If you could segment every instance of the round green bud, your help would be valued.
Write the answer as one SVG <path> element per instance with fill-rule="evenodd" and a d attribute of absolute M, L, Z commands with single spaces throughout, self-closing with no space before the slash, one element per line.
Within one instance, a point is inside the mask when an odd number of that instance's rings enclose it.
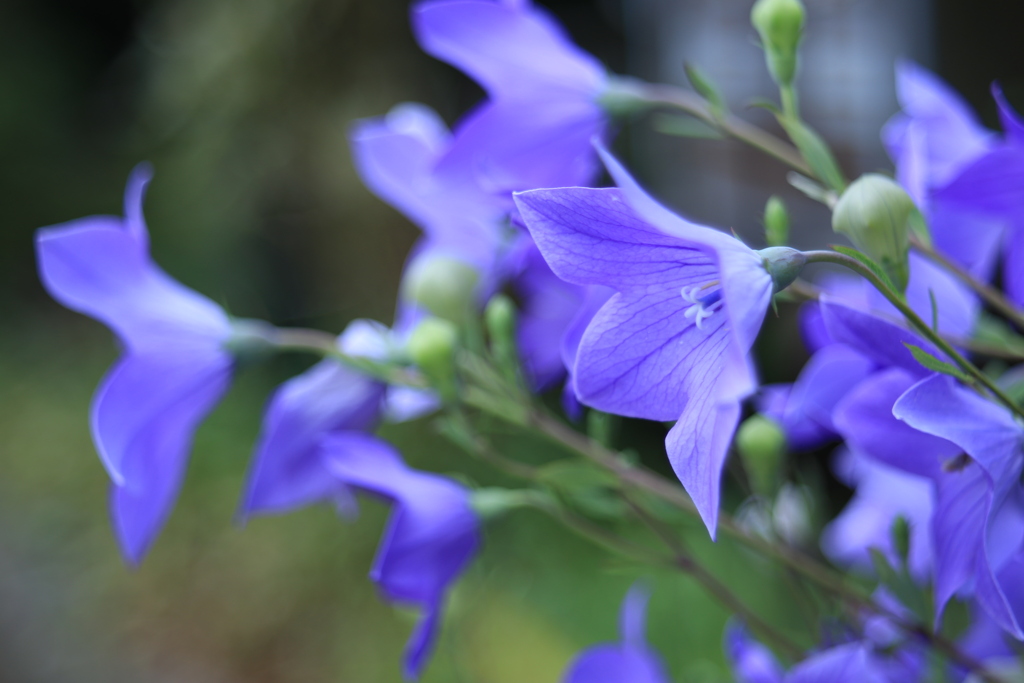
<path fill-rule="evenodd" d="M 454 379 L 454 356 L 458 341 L 458 331 L 454 324 L 444 319 L 431 317 L 425 319 L 413 330 L 406 343 L 407 352 L 412 361 L 430 379 L 442 388 L 451 386 Z"/>
<path fill-rule="evenodd" d="M 865 174 L 850 185 L 842 195 L 833 210 L 832 224 L 834 231 L 848 237 L 856 248 L 877 262 L 889 276 L 899 291 L 905 290 L 909 276 L 908 263 L 910 220 L 915 208 L 914 202 L 904 190 L 892 179 L 878 174 Z"/>
<path fill-rule="evenodd" d="M 782 458 L 786 451 L 786 438 L 780 426 L 773 420 L 757 413 L 744 421 L 737 432 L 735 444 L 755 491 L 764 495 L 770 495 L 775 487 Z"/>
<path fill-rule="evenodd" d="M 772 247 L 784 246 L 788 241 L 790 224 L 788 212 L 785 204 L 779 196 L 772 195 L 767 201 L 764 212 L 764 225 L 767 244 Z"/>
<path fill-rule="evenodd" d="M 754 5 L 751 12 L 751 22 L 759 34 L 765 51 L 768 68 L 777 84 L 787 86 L 791 84 L 795 75 L 797 62 L 797 51 L 802 34 L 805 17 L 804 5 L 799 0 L 758 0 Z"/>
<path fill-rule="evenodd" d="M 402 285 L 404 295 L 436 316 L 461 325 L 472 313 L 475 305 L 479 275 L 475 268 L 464 262 L 454 258 L 445 256 L 429 256 L 415 261 L 406 273 Z"/>
<path fill-rule="evenodd" d="M 806 263 L 806 257 L 801 251 L 787 247 L 770 247 L 756 252 L 762 257 L 765 269 L 772 276 L 774 292 L 778 292 L 786 288 L 797 279 Z"/>
<path fill-rule="evenodd" d="M 515 333 L 517 313 L 515 305 L 509 297 L 502 294 L 498 294 L 491 298 L 485 309 L 484 318 L 486 329 L 493 343 L 506 344 L 512 343 Z"/>

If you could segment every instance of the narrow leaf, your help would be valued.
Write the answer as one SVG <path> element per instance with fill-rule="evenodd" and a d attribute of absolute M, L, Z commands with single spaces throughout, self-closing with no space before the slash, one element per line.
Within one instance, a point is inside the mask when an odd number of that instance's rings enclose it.
<path fill-rule="evenodd" d="M 932 371 L 951 376 L 967 384 L 971 384 L 973 380 L 966 374 L 953 364 L 943 361 L 926 351 L 915 345 L 904 342 L 904 344 L 910 351 L 917 362 L 926 368 Z"/>

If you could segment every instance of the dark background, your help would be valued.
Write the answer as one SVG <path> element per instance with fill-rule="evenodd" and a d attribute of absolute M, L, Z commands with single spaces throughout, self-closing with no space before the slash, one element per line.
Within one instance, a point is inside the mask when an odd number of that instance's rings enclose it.
<path fill-rule="evenodd" d="M 289 681 L 397 681 L 399 654 L 412 620 L 378 601 L 365 577 L 386 511 L 372 504 L 352 526 L 319 508 L 238 528 L 230 522 L 263 403 L 272 386 L 305 365 L 290 357 L 242 374 L 229 398 L 200 431 L 181 504 L 151 555 L 138 571 L 121 564 L 105 518 L 105 476 L 88 440 L 87 413 L 91 390 L 117 353 L 105 329 L 50 302 L 37 283 L 31 241 L 35 228 L 95 213 L 120 214 L 124 181 L 135 162 L 149 159 L 157 169 L 146 206 L 156 259 L 174 276 L 241 315 L 338 331 L 355 316 L 390 321 L 401 266 L 417 229 L 365 190 L 354 174 L 345 137 L 348 124 L 407 100 L 427 102 L 452 123 L 482 95 L 472 81 L 417 51 L 407 24 L 407 2 L 386 0 L 194 0 L 110 1 L 5 0 L 0 6 L 0 488 L 0 681 Z M 615 610 L 636 569 L 618 565 L 537 516 L 526 513 L 490 527 L 486 552 L 460 587 L 429 681 L 554 681 L 573 651 L 615 635 Z M 926 8 L 931 20 L 897 28 L 926 48 L 921 56 L 968 99 L 988 126 L 998 126 L 988 84 L 999 79 L 1013 102 L 1024 102 L 1023 8 L 1019 3 L 940 1 Z M 723 681 L 720 635 L 725 615 L 686 580 L 658 576 L 652 613 L 651 635 L 681 681 Z M 579 43 L 617 72 L 649 77 L 655 44 L 645 40 L 634 14 L 658 18 L 659 2 L 545 2 Z M 770 569 L 723 542 L 708 560 L 761 610 L 786 622 L 791 609 Z M 645 175 L 679 166 L 698 172 L 700 154 L 742 154 L 729 142 L 674 142 L 682 154 L 659 160 L 657 150 L 673 148 L 628 125 L 619 147 Z M 423 422 L 392 428 L 387 433 L 416 465 L 487 479 Z M 791 379 L 803 359 L 795 349 L 794 311 L 785 308 L 758 350 L 764 375 L 769 380 Z M 781 168 L 749 154 L 728 169 L 759 185 L 757 203 L 783 184 Z M 674 204 L 716 223 L 718 207 L 702 205 L 700 191 L 682 184 L 666 191 Z M 633 424 L 622 431 L 622 443 L 658 444 L 658 429 Z M 799 461 L 806 477 L 827 476 L 822 452 Z M 750 232 L 759 222 L 750 207 L 722 219 Z M 835 487 L 836 499 L 817 501 L 819 518 L 834 512 L 844 495 Z M 798 218 L 822 219 L 790 192 Z M 839 149 L 848 173 L 861 172 L 851 155 Z M 698 553 L 708 552 L 701 528 L 694 531 Z M 810 0 L 810 33 L 821 4 Z M 508 447 L 536 451 L 538 444 L 511 442 Z M 765 72 L 757 55 L 743 68 Z M 891 74 L 876 85 L 891 89 Z"/>

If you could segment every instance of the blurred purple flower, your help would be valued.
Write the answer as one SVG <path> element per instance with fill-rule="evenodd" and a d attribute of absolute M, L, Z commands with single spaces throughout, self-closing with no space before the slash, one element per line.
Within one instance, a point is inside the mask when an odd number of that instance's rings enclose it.
<path fill-rule="evenodd" d="M 901 563 L 893 546 L 893 524 L 898 517 L 903 517 L 910 526 L 910 542 L 907 569 L 915 579 L 924 582 L 930 575 L 933 555 L 930 523 L 934 505 L 932 480 L 906 473 L 849 450 L 840 452 L 835 467 L 838 478 L 856 491 L 854 497 L 839 516 L 824 529 L 821 540 L 822 549 L 834 562 L 870 571 L 873 567 L 869 550 L 874 549 L 882 552 L 892 566 L 898 567 Z"/>
<path fill-rule="evenodd" d="M 752 638 L 742 625 L 731 624 L 726 631 L 726 653 L 737 683 L 911 683 L 918 680 L 916 662 L 905 662 L 899 651 L 889 654 L 876 653 L 869 643 L 853 641 L 816 651 L 785 673 L 770 651 Z"/>
<path fill-rule="evenodd" d="M 349 135 L 355 164 L 364 184 L 382 199 L 399 210 L 424 231 L 424 238 L 414 252 L 412 259 L 441 254 L 464 262 L 478 270 L 485 290 L 494 279 L 499 252 L 505 240 L 504 226 L 511 203 L 509 198 L 483 191 L 475 181 L 450 164 L 442 168 L 438 165 L 450 151 L 453 140 L 445 125 L 435 112 L 422 105 L 406 103 L 396 106 L 384 117 L 356 122 Z"/>
<path fill-rule="evenodd" d="M 1021 623 L 1024 616 L 1024 512 L 1020 479 L 1024 463 L 1024 428 L 1008 410 L 985 399 L 944 375 L 934 375 L 915 384 L 894 404 L 894 415 L 916 429 L 954 444 L 972 459 L 943 473 L 937 484 L 938 493 L 933 524 L 936 547 L 936 606 L 938 614 L 955 593 L 973 583 L 976 598 L 995 623 L 1017 639 L 1024 639 Z"/>
<path fill-rule="evenodd" d="M 725 233 L 688 222 L 664 208 L 643 191 L 616 160 L 602 150 L 605 163 L 621 189 L 565 188 L 518 193 L 515 197 L 522 216 L 545 259 L 557 276 L 574 284 L 604 286 L 616 291 L 592 319 L 581 339 L 573 372 L 576 392 L 583 403 L 606 412 L 661 421 L 678 420 L 665 441 L 674 470 L 695 503 L 712 536 L 717 522 L 721 472 L 731 438 L 739 419 L 740 401 L 756 389 L 756 380 L 748 354 L 772 297 L 773 285 L 764 257 Z"/>
<path fill-rule="evenodd" d="M 180 487 L 194 432 L 229 387 L 234 357 L 225 346 L 233 334 L 233 324 L 218 305 L 167 276 L 150 258 L 148 235 L 142 211 L 143 194 L 152 174 L 150 167 L 142 164 L 133 171 L 125 193 L 125 217 L 95 216 L 39 230 L 36 239 L 40 277 L 48 292 L 63 305 L 97 319 L 113 329 L 123 345 L 124 354 L 104 378 L 92 401 L 91 426 L 94 443 L 112 480 L 111 508 L 114 530 L 125 557 L 132 563 L 140 562 L 171 511 Z"/>
<path fill-rule="evenodd" d="M 597 645 L 586 649 L 579 653 L 570 664 L 562 679 L 564 683 L 668 683 L 670 679 L 659 656 L 645 641 L 646 609 L 650 593 L 640 585 L 634 585 L 627 594 L 622 605 L 620 615 L 620 642 Z"/>
<path fill-rule="evenodd" d="M 902 111 L 893 117 L 884 128 L 882 137 L 897 167 L 897 177 L 926 217 L 936 248 L 970 269 L 975 275 L 987 279 L 991 277 L 1005 227 L 1004 221 L 987 216 L 962 203 L 950 201 L 938 191 L 976 160 L 998 145 L 998 137 L 982 126 L 968 106 L 955 92 L 933 74 L 911 62 L 900 62 L 896 70 L 897 92 Z"/>
<path fill-rule="evenodd" d="M 380 439 L 355 432 L 336 432 L 324 439 L 320 445 L 320 453 L 328 470 L 341 484 L 391 501 L 394 506 L 370 576 L 389 600 L 419 608 L 423 612 L 406 648 L 404 670 L 405 678 L 414 679 L 420 675 L 435 642 L 446 594 L 478 550 L 481 540 L 479 519 L 470 505 L 469 490 L 444 476 L 409 469 L 395 450 Z"/>
<path fill-rule="evenodd" d="M 430 0 L 416 5 L 412 12 L 413 27 L 420 45 L 427 53 L 464 71 L 483 86 L 490 98 L 457 125 L 458 141 L 444 164 L 471 170 L 483 188 L 499 194 L 535 188 L 572 186 L 590 183 L 599 167 L 590 140 L 604 133 L 608 118 L 598 102 L 609 81 L 602 64 L 574 45 L 551 16 L 528 0 Z"/>

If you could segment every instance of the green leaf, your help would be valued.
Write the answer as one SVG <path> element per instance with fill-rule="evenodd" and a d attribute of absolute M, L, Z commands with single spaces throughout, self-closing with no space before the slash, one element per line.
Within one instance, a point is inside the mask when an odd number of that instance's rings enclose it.
<path fill-rule="evenodd" d="M 710 77 L 693 64 L 685 62 L 684 69 L 689 80 L 696 91 L 707 100 L 713 117 L 720 122 L 728 113 L 728 108 L 720 90 Z"/>
<path fill-rule="evenodd" d="M 747 103 L 747 106 L 751 108 L 760 108 L 765 109 L 777 116 L 781 116 L 782 113 L 777 104 L 765 98 L 754 98 Z"/>
<path fill-rule="evenodd" d="M 819 179 L 831 188 L 840 193 L 846 188 L 846 181 L 831 151 L 822 138 L 802 121 L 780 114 L 777 119 L 786 131 L 792 141 Z"/>
<path fill-rule="evenodd" d="M 951 376 L 965 383 L 970 384 L 973 382 L 972 378 L 959 369 L 958 367 L 950 363 L 941 360 L 918 346 L 904 342 L 904 344 L 910 351 L 916 361 L 926 368 L 932 371 Z"/>
<path fill-rule="evenodd" d="M 882 280 L 885 285 L 893 291 L 902 295 L 901 289 L 897 288 L 886 271 L 870 257 L 855 249 L 844 245 L 831 245 L 834 250 L 840 253 L 853 258 L 859 261 L 867 267 L 878 277 Z"/>
<path fill-rule="evenodd" d="M 723 139 L 723 134 L 707 123 L 694 117 L 668 114 L 656 114 L 652 119 L 652 127 L 659 133 L 680 137 L 704 139 Z"/>
<path fill-rule="evenodd" d="M 928 594 L 922 587 L 917 584 L 907 571 L 905 567 L 899 570 L 893 568 L 883 553 L 878 548 L 872 547 L 868 549 L 879 583 L 884 586 L 923 623 L 931 623 L 931 605 Z"/>
<path fill-rule="evenodd" d="M 1019 334 L 1005 321 L 990 314 L 983 312 L 977 319 L 973 333 L 973 339 L 986 345 L 1011 353 L 1024 355 L 1024 338 Z"/>
<path fill-rule="evenodd" d="M 586 462 L 571 460 L 560 460 L 541 467 L 537 472 L 539 481 L 551 489 L 556 496 L 566 505 L 594 519 L 611 520 L 620 518 L 626 514 L 627 506 L 617 494 L 619 483 L 613 475 Z"/>

